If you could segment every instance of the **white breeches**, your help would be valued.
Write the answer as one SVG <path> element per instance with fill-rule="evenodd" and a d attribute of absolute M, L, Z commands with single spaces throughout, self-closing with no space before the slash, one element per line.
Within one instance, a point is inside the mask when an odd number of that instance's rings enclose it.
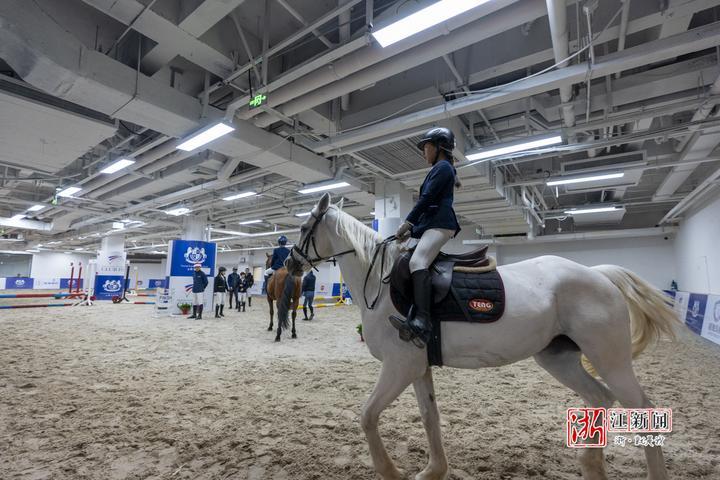
<path fill-rule="evenodd" d="M 224 301 L 226 294 L 226 292 L 215 292 L 214 295 L 214 301 L 215 305 L 224 305 Z"/>
<path fill-rule="evenodd" d="M 428 269 L 439 253 L 444 244 L 452 237 L 455 231 L 447 229 L 429 229 L 423 233 L 409 262 L 410 273 L 420 270 Z"/>

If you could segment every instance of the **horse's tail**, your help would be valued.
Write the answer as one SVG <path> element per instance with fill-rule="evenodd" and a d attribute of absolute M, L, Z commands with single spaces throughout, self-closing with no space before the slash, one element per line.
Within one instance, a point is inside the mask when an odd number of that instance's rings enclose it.
<path fill-rule="evenodd" d="M 619 289 L 626 301 L 630 315 L 631 324 L 632 358 L 634 359 L 651 344 L 657 342 L 664 336 L 676 340 L 676 327 L 681 324 L 679 317 L 672 307 L 672 299 L 634 273 L 624 268 L 613 265 L 599 265 L 591 268 L 606 277 Z M 583 363 L 588 371 L 593 374 L 595 373 L 587 360 L 583 355 Z"/>
<path fill-rule="evenodd" d="M 285 276 L 285 282 L 282 293 L 277 301 L 278 315 L 278 323 L 281 329 L 289 329 L 289 313 L 293 295 L 295 288 L 295 279 L 288 271 Z M 278 271 L 276 275 L 280 272 Z"/>

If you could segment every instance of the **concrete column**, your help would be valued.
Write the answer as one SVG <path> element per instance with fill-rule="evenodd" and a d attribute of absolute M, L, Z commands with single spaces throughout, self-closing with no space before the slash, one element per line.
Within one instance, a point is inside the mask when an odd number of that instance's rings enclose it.
<path fill-rule="evenodd" d="M 203 215 L 197 215 L 193 216 L 183 216 L 183 229 L 182 240 L 192 240 L 209 241 L 209 231 L 207 227 L 207 217 Z"/>
<path fill-rule="evenodd" d="M 124 234 L 121 233 L 117 234 L 111 235 L 101 238 L 101 252 L 107 252 L 111 251 L 115 252 L 124 251 L 124 242 L 125 238 Z"/>
<path fill-rule="evenodd" d="M 377 179 L 375 186 L 375 192 L 376 196 L 375 205 L 375 218 L 377 222 L 377 231 L 384 237 L 394 234 L 397 229 L 412 209 L 414 205 L 413 194 L 411 191 L 407 190 L 405 186 L 399 182 L 381 179 Z"/>

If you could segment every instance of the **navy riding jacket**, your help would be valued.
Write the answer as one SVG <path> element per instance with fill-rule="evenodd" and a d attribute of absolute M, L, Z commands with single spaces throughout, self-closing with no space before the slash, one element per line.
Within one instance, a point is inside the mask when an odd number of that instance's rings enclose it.
<path fill-rule="evenodd" d="M 214 290 L 213 288 L 214 293 L 223 293 L 227 292 L 228 288 L 227 280 L 226 279 L 223 275 L 219 274 L 215 277 L 214 282 Z"/>
<path fill-rule="evenodd" d="M 252 273 L 247 272 L 245 277 L 247 284 L 248 288 L 251 288 L 254 284 L 254 278 L 252 274 Z"/>
<path fill-rule="evenodd" d="M 199 271 L 193 271 L 193 282 L 192 293 L 200 293 L 204 292 L 206 287 L 207 287 L 208 283 L 207 275 L 201 270 Z"/>
<path fill-rule="evenodd" d="M 273 251 L 271 262 L 271 269 L 276 270 L 283 268 L 285 260 L 290 253 L 290 249 L 286 247 L 276 247 Z"/>
<path fill-rule="evenodd" d="M 453 209 L 455 178 L 456 173 L 454 168 L 448 160 L 444 159 L 437 161 L 428 173 L 420 189 L 420 196 L 415 206 L 405 219 L 413 225 L 411 236 L 419 239 L 426 230 L 434 228 L 454 230 L 456 234 L 461 230 Z"/>
<path fill-rule="evenodd" d="M 237 287 L 240 281 L 240 276 L 238 273 L 232 272 L 227 278 L 227 283 L 230 290 L 235 290 Z"/>
<path fill-rule="evenodd" d="M 301 291 L 304 292 L 312 291 L 313 293 L 315 290 L 316 282 L 316 278 L 314 274 L 313 275 L 312 272 L 307 274 L 303 280 L 302 285 Z"/>

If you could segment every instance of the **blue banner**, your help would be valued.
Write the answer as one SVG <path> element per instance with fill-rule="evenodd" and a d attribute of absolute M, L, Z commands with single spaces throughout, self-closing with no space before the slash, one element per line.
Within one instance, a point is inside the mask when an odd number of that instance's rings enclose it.
<path fill-rule="evenodd" d="M 686 325 L 695 333 L 701 335 L 708 297 L 708 295 L 702 294 L 692 294 L 691 292 L 688 304 L 687 313 L 685 320 Z"/>
<path fill-rule="evenodd" d="M 332 296 L 339 296 L 341 295 L 340 284 L 341 283 L 333 283 L 332 292 Z M 342 284 L 342 289 L 343 293 L 342 294 L 343 298 L 352 298 L 351 294 L 346 284 Z"/>
<path fill-rule="evenodd" d="M 26 277 L 6 277 L 6 284 L 5 289 L 32 289 L 34 285 L 34 279 Z"/>
<path fill-rule="evenodd" d="M 124 276 L 111 275 L 96 275 L 95 291 L 95 295 L 98 300 L 111 300 L 113 296 L 122 296 Z"/>
<path fill-rule="evenodd" d="M 70 285 L 70 278 L 61 278 L 60 281 L 60 289 L 68 289 Z M 73 277 L 72 282 L 73 292 L 78 286 L 78 279 Z M 79 286 L 82 290 L 83 286 L 83 279 L 79 279 Z"/>
<path fill-rule="evenodd" d="M 148 282 L 148 287 L 146 287 L 152 289 L 159 288 L 165 288 L 166 282 L 165 284 L 165 279 L 150 279 Z"/>
<path fill-rule="evenodd" d="M 204 271 L 211 277 L 215 277 L 215 270 L 216 244 L 211 242 L 180 240 L 173 241 L 170 276 L 193 276 L 193 264 L 200 263 Z"/>

